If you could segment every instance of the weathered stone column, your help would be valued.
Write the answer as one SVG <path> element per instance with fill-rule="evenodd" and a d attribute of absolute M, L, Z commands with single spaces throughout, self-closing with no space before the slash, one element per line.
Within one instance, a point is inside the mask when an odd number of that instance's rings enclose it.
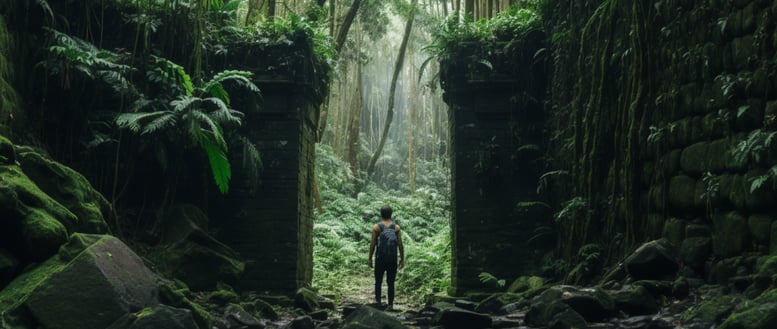
<path fill-rule="evenodd" d="M 288 71 L 267 73 L 267 67 L 280 67 L 266 62 L 287 61 L 281 50 L 275 54 L 276 58 L 263 49 L 261 53 L 254 53 L 248 48 L 242 57 L 236 56 L 235 62 L 243 64 L 231 67 L 255 72 L 254 81 L 261 90 L 261 97 L 248 97 L 244 94 L 236 97 L 246 115 L 243 122 L 243 134 L 256 145 L 261 155 L 263 167 L 259 172 L 258 184 L 251 184 L 251 175 L 242 167 L 240 156 L 232 160 L 233 177 L 229 194 L 216 202 L 209 215 L 220 229 L 219 239 L 237 251 L 246 262 L 245 272 L 238 284 L 238 289 L 287 294 L 310 284 L 312 277 L 313 178 L 315 165 L 315 137 L 321 101 L 321 86 L 315 83 L 326 82 L 310 68 L 309 59 L 285 64 Z M 230 149 L 230 155 L 238 155 L 243 152 L 239 149 Z"/>
<path fill-rule="evenodd" d="M 486 66 L 465 62 L 477 57 L 466 51 L 450 63 L 442 63 L 443 71 L 442 80 L 449 111 L 452 183 L 452 283 L 455 295 L 486 288 L 478 279 L 480 272 L 488 272 L 508 283 L 520 275 L 530 274 L 537 266 L 542 248 L 531 244 L 533 233 L 548 219 L 532 204 L 537 204 L 536 187 L 543 168 L 540 160 L 542 153 L 542 101 L 544 86 L 543 67 L 534 65 L 530 57 L 492 58 L 493 70 L 481 70 Z"/>

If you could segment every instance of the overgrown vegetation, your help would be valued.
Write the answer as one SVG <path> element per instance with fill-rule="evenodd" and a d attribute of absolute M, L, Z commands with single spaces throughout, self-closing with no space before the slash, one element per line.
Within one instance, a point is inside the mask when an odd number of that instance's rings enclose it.
<path fill-rule="evenodd" d="M 406 267 L 397 274 L 397 298 L 407 297 L 411 303 L 420 303 L 426 295 L 446 290 L 450 283 L 451 251 L 449 217 L 449 193 L 447 182 L 433 182 L 419 181 L 418 188 L 413 195 L 399 189 L 385 188 L 369 183 L 354 199 L 355 181 L 347 163 L 337 157 L 329 146 L 319 145 L 317 152 L 317 172 L 319 179 L 324 212 L 316 214 L 314 230 L 314 286 L 324 293 L 335 293 L 346 299 L 361 295 L 373 296 L 373 274 L 367 263 L 372 225 L 380 221 L 379 210 L 382 205 L 390 205 L 394 210 L 393 218 L 402 228 L 402 237 L 405 245 Z M 446 176 L 434 176 L 445 181 Z M 425 176 L 423 172 L 419 172 L 419 177 Z"/>

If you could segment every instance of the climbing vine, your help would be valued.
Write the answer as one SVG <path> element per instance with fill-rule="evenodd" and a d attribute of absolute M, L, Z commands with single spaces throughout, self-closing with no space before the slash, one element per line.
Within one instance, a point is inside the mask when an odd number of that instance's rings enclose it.
<path fill-rule="evenodd" d="M 638 1 L 604 0 L 593 9 L 588 2 L 573 1 L 564 9 L 560 3 L 549 1 L 542 13 L 550 13 L 551 8 L 567 10 L 568 17 L 550 17 L 550 19 L 580 21 L 579 14 L 584 13 L 589 17 L 582 26 L 564 21 L 554 28 L 554 21 L 545 23 L 552 29 L 552 43 L 555 63 L 575 61 L 576 79 L 571 79 L 562 72 L 556 72 L 550 91 L 564 95 L 553 99 L 569 100 L 569 105 L 553 104 L 556 116 L 566 116 L 568 120 L 557 120 L 561 133 L 555 137 L 556 148 L 566 149 L 573 176 L 569 199 L 585 200 L 588 211 L 584 212 L 575 220 L 563 222 L 561 235 L 572 238 L 572 242 L 560 246 L 562 255 L 567 259 L 577 258 L 576 251 L 583 245 L 598 243 L 604 245 L 603 260 L 616 258 L 639 239 L 640 219 L 635 213 L 636 205 L 637 178 L 640 171 L 638 142 L 646 129 L 645 99 L 652 89 L 649 76 L 650 38 L 649 23 L 650 7 Z M 563 128 L 564 121 L 573 123 L 570 128 Z M 561 89 L 574 87 L 573 93 Z M 566 107 L 568 114 L 560 112 Z M 562 80 L 573 81 L 571 85 Z"/>

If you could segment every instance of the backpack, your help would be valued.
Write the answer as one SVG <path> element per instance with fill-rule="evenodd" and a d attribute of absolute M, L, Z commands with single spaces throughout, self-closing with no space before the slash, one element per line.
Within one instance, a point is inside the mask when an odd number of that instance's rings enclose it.
<path fill-rule="evenodd" d="M 395 229 L 395 223 L 393 223 L 387 227 L 381 222 L 377 224 L 381 230 L 378 239 L 376 257 L 378 260 L 387 261 L 396 261 L 397 255 L 397 237 Z"/>

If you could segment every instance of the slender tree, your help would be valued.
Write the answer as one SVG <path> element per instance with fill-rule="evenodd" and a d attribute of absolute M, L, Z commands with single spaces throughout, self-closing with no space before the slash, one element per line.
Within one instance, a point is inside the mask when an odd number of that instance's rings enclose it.
<path fill-rule="evenodd" d="M 360 138 L 361 116 L 363 100 L 362 75 L 362 63 L 360 59 L 355 62 L 356 68 L 354 71 L 355 76 L 353 81 L 356 87 L 351 97 L 350 108 L 350 114 L 348 115 L 346 151 L 346 160 L 349 164 L 353 173 L 357 173 L 359 169 L 358 152 L 360 149 Z M 361 52 L 362 36 L 361 29 L 357 27 L 355 38 L 355 51 L 357 54 Z"/>
<path fill-rule="evenodd" d="M 370 177 L 374 171 L 375 165 L 383 150 L 388 134 L 394 114 L 394 109 L 396 88 L 398 77 L 402 69 L 409 39 L 412 29 L 416 8 L 417 8 L 418 0 L 412 0 L 411 9 L 405 29 L 403 38 L 395 65 L 392 77 L 389 95 L 386 119 L 380 141 L 377 149 L 370 159 L 367 170 L 367 176 Z"/>

